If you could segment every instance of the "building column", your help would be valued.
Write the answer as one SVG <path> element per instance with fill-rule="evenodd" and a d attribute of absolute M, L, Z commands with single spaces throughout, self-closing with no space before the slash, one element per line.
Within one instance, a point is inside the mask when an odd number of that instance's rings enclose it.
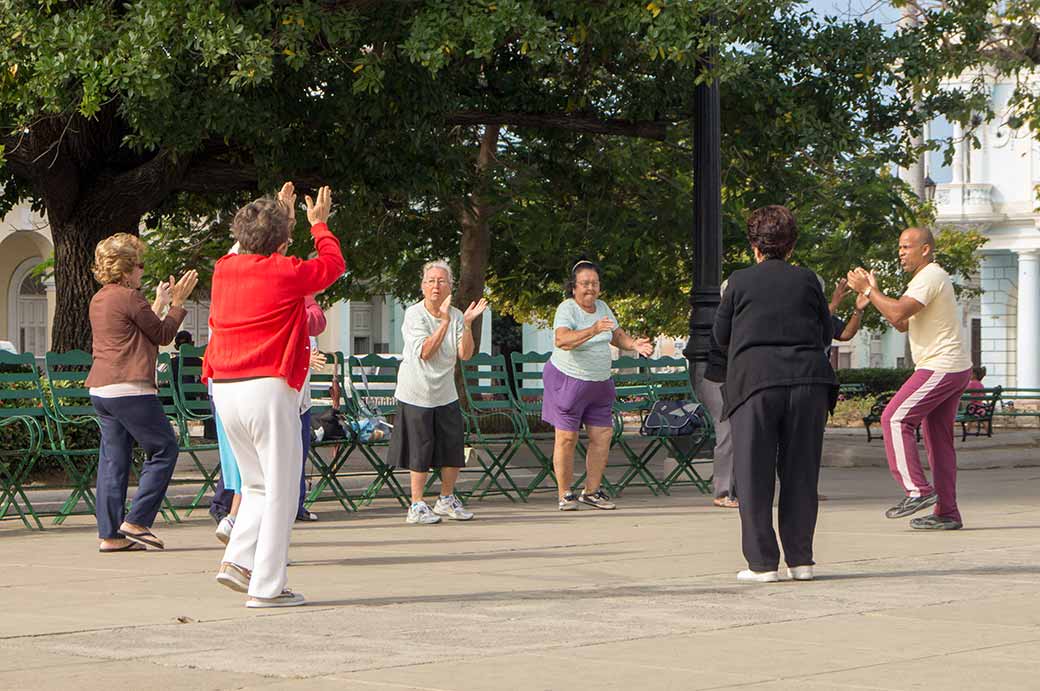
<path fill-rule="evenodd" d="M 1021 388 L 1040 388 L 1040 248 L 1018 251 L 1018 291 L 1017 314 L 1017 386 Z"/>

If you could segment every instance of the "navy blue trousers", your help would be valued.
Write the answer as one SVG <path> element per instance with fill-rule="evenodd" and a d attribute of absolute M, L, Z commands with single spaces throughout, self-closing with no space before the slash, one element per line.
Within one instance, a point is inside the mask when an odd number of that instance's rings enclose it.
<path fill-rule="evenodd" d="M 156 395 L 144 395 L 113 398 L 90 397 L 101 427 L 101 437 L 96 490 L 96 514 L 99 538 L 120 538 L 118 530 L 123 521 L 150 528 L 160 508 L 175 468 L 179 452 L 177 437 Z M 134 440 L 147 454 L 129 514 L 124 516 Z"/>
<path fill-rule="evenodd" d="M 303 448 L 303 463 L 301 471 L 299 500 L 297 516 L 303 516 L 306 510 L 304 505 L 307 494 L 306 471 L 306 465 L 310 444 L 310 422 L 311 414 L 309 409 L 300 415 L 301 433 Z M 213 499 L 209 510 L 212 516 L 218 520 L 229 513 L 235 492 L 225 489 L 222 476 L 216 485 Z"/>

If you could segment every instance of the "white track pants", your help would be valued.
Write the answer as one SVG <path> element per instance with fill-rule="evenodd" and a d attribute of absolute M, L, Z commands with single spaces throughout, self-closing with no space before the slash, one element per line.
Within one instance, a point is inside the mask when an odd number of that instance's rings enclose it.
<path fill-rule="evenodd" d="M 270 598 L 278 596 L 286 586 L 289 542 L 298 504 L 302 454 L 299 408 L 300 394 L 280 378 L 261 378 L 238 382 L 213 383 L 213 399 L 239 467 L 242 483 L 242 502 L 223 560 L 253 571 L 248 594 L 255 597 Z"/>

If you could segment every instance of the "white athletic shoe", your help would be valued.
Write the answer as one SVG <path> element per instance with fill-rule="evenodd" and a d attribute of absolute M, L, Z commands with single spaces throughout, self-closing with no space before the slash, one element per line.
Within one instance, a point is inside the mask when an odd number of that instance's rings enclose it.
<path fill-rule="evenodd" d="M 798 581 L 810 581 L 814 580 L 814 569 L 812 565 L 804 565 L 802 566 L 788 567 L 788 575 L 790 579 Z"/>
<path fill-rule="evenodd" d="M 777 571 L 756 572 L 749 569 L 741 570 L 737 575 L 737 580 L 740 582 L 765 583 L 772 583 L 779 581 L 779 576 Z"/>
<path fill-rule="evenodd" d="M 235 518 L 229 515 L 224 517 L 217 526 L 215 533 L 216 538 L 224 545 L 228 544 L 235 522 Z"/>
<path fill-rule="evenodd" d="M 410 524 L 435 524 L 440 522 L 441 518 L 433 513 L 430 508 L 423 500 L 410 506 L 407 516 L 406 522 Z"/>
<path fill-rule="evenodd" d="M 439 497 L 432 510 L 434 514 L 441 516 L 446 516 L 454 520 L 466 521 L 470 520 L 474 517 L 473 513 L 466 510 L 461 501 L 453 493 L 452 495 Z"/>
<path fill-rule="evenodd" d="M 294 592 L 286 588 L 277 596 L 273 598 L 268 598 L 250 597 L 246 603 L 246 608 L 269 608 L 299 606 L 305 604 L 306 600 L 302 594 Z"/>

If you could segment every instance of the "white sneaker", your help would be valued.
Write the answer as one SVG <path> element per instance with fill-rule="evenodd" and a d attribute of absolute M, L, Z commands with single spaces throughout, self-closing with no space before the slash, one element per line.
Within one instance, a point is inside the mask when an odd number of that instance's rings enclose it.
<path fill-rule="evenodd" d="M 441 518 L 433 513 L 430 508 L 423 500 L 410 506 L 407 516 L 406 522 L 410 524 L 435 524 L 440 522 Z"/>
<path fill-rule="evenodd" d="M 814 580 L 814 570 L 813 565 L 804 565 L 802 566 L 788 567 L 788 575 L 790 579 L 798 581 L 810 581 Z"/>
<path fill-rule="evenodd" d="M 229 541 L 235 522 L 235 518 L 229 515 L 224 517 L 219 523 L 215 532 L 215 536 L 222 544 L 227 545 Z"/>
<path fill-rule="evenodd" d="M 274 598 L 268 598 L 250 597 L 246 603 L 246 608 L 266 608 L 287 607 L 303 605 L 306 601 L 304 596 L 299 593 L 295 593 L 287 588 Z"/>
<path fill-rule="evenodd" d="M 222 562 L 216 578 L 217 582 L 237 592 L 247 593 L 248 591 L 251 575 L 250 571 L 230 562 Z"/>
<path fill-rule="evenodd" d="M 741 570 L 737 575 L 737 580 L 741 582 L 768 583 L 776 582 L 780 579 L 777 571 L 756 572 L 749 569 Z"/>
<path fill-rule="evenodd" d="M 474 516 L 473 512 L 466 511 L 461 501 L 453 493 L 452 495 L 439 497 L 432 510 L 434 514 L 441 516 L 446 516 L 454 520 L 466 521 L 471 520 Z"/>

